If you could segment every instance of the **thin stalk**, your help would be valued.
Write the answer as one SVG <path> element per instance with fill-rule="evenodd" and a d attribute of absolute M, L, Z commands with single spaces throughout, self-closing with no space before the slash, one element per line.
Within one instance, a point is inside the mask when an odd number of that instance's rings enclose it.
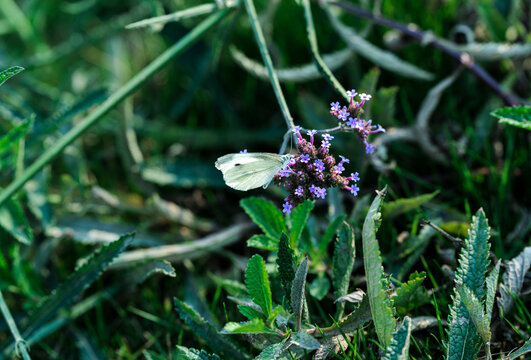
<path fill-rule="evenodd" d="M 309 0 L 302 0 L 301 4 L 302 4 L 304 11 L 304 15 L 306 23 L 306 31 L 314 61 L 319 71 L 336 91 L 348 102 L 350 101 L 349 97 L 347 96 L 346 91 L 325 63 L 321 57 L 319 53 L 317 40 L 315 28 L 313 21 L 310 4 Z"/>
<path fill-rule="evenodd" d="M 27 349 L 25 340 L 21 336 L 16 324 L 6 304 L 1 291 L 0 292 L 0 309 L 13 336 L 15 340 L 15 347 L 17 354 L 21 353 L 20 354 L 24 360 L 31 360 L 30 356 Z"/>
<path fill-rule="evenodd" d="M 289 130 L 296 129 L 293 120 L 286 102 L 277 76 L 272 63 L 262 30 L 259 23 L 255 7 L 252 0 L 243 0 L 249 17 L 250 19 L 252 28 L 263 60 L 267 68 L 270 80 L 287 126 Z"/>
<path fill-rule="evenodd" d="M 143 69 L 124 85 L 115 92 L 95 110 L 73 128 L 55 143 L 52 147 L 47 150 L 33 163 L 0 194 L 0 206 L 2 205 L 21 188 L 37 173 L 41 170 L 65 149 L 69 145 L 77 139 L 90 127 L 100 120 L 112 109 L 136 90 L 172 59 L 183 52 L 187 48 L 204 33 L 218 22 L 230 11 L 224 8 L 218 12 L 213 14 L 199 24 L 181 39 L 158 57 Z"/>

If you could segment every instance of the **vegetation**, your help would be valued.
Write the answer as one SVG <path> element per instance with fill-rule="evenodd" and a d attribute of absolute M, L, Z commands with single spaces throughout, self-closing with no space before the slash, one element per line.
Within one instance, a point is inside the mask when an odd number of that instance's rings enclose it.
<path fill-rule="evenodd" d="M 519 0 L 443 1 L 229 0 L 59 1 L 1 0 L 0 9 L 0 229 L 0 359 L 298 359 L 524 359 L 531 351 L 531 260 L 530 157 L 531 41 L 529 4 Z M 245 193 L 227 187 L 253 188 Z"/>

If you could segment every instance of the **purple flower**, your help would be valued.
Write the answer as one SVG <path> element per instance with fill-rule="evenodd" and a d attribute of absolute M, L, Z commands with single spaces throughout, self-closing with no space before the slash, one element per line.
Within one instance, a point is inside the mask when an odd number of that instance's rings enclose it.
<path fill-rule="evenodd" d="M 319 187 L 316 187 L 313 183 L 309 188 L 309 190 L 311 194 L 315 194 L 315 193 L 318 188 Z"/>
<path fill-rule="evenodd" d="M 279 174 L 280 177 L 289 177 L 291 174 L 291 170 L 288 168 L 284 168 L 286 169 L 282 169 Z"/>
<path fill-rule="evenodd" d="M 359 96 L 362 101 L 370 100 L 373 97 L 369 94 L 363 93 L 362 92 Z"/>
<path fill-rule="evenodd" d="M 340 163 L 334 167 L 335 169 L 338 173 L 342 173 L 345 169 L 342 164 L 343 163 Z"/>
<path fill-rule="evenodd" d="M 331 103 L 330 105 L 331 107 L 331 111 L 334 112 L 338 111 L 340 107 L 340 106 L 339 102 L 334 102 L 336 103 Z"/>
<path fill-rule="evenodd" d="M 366 153 L 368 154 L 372 154 L 374 151 L 375 147 L 372 145 L 368 143 L 366 143 Z"/>
<path fill-rule="evenodd" d="M 314 161 L 314 165 L 315 165 L 318 171 L 322 172 L 325 168 L 324 163 L 320 160 L 318 159 Z"/>
<path fill-rule="evenodd" d="M 344 108 L 340 110 L 337 116 L 338 118 L 339 119 L 345 121 L 347 120 L 348 113 L 346 108 Z"/>
<path fill-rule="evenodd" d="M 323 199 L 325 198 L 327 192 L 325 188 L 320 188 L 318 193 L 317 196 L 318 197 L 319 197 Z"/>
<path fill-rule="evenodd" d="M 355 196 L 357 196 L 358 195 L 359 187 L 355 184 L 351 187 L 350 192 Z"/>
<path fill-rule="evenodd" d="M 308 162 L 310 158 L 311 157 L 307 154 L 304 154 L 300 156 L 300 161 L 304 163 L 308 163 Z"/>
<path fill-rule="evenodd" d="M 287 197 L 285 200 L 285 203 L 283 205 L 283 210 L 282 212 L 287 214 L 291 213 L 291 210 L 293 207 L 291 203 L 290 204 Z"/>
<path fill-rule="evenodd" d="M 335 138 L 332 135 L 328 134 L 324 133 L 326 134 L 323 134 L 323 139 L 327 140 L 325 141 L 329 141 Z"/>
<path fill-rule="evenodd" d="M 359 173 L 357 172 L 355 173 L 351 173 L 351 176 L 349 180 L 354 180 L 352 181 L 356 182 L 360 180 L 359 175 Z"/>
<path fill-rule="evenodd" d="M 357 95 L 357 94 L 356 90 L 352 89 L 353 90 L 350 90 L 346 92 L 347 96 L 351 97 L 351 98 Z"/>
<path fill-rule="evenodd" d="M 358 122 L 356 118 L 349 117 L 348 121 L 345 123 L 352 128 L 355 128 L 356 127 Z"/>
<path fill-rule="evenodd" d="M 376 129 L 375 130 L 371 130 L 371 133 L 386 132 L 385 128 L 384 128 L 379 124 L 378 124 Z M 373 127 L 374 129 L 374 126 Z"/>
<path fill-rule="evenodd" d="M 295 126 L 295 127 L 292 131 L 294 132 L 292 133 L 299 134 L 302 129 L 303 128 L 299 126 Z"/>
<path fill-rule="evenodd" d="M 340 164 L 345 163 L 350 163 L 350 160 L 347 158 L 341 155 L 338 156 L 342 159 L 340 163 Z"/>
<path fill-rule="evenodd" d="M 294 193 L 298 196 L 302 196 L 303 194 L 303 188 L 302 186 L 298 186 L 298 188 L 296 189 Z"/>
<path fill-rule="evenodd" d="M 239 152 L 240 154 L 247 153 L 248 153 L 247 149 L 245 149 Z"/>
<path fill-rule="evenodd" d="M 310 136 L 311 141 L 310 141 L 312 145 L 314 140 L 314 135 L 318 132 L 315 130 L 309 130 L 307 133 L 308 136 Z"/>

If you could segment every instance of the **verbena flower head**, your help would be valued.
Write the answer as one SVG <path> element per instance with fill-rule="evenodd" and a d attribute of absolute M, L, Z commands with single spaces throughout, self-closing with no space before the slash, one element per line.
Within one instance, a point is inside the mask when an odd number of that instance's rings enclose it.
<path fill-rule="evenodd" d="M 340 155 L 341 161 L 337 162 L 334 156 L 330 154 L 331 141 L 335 138 L 329 134 L 324 134 L 321 145 L 318 149 L 312 142 L 307 140 L 301 135 L 297 142 L 297 147 L 299 154 L 294 157 L 292 162 L 285 171 L 279 172 L 274 178 L 274 183 L 278 185 L 283 185 L 290 194 L 284 199 L 283 210 L 284 213 L 290 213 L 292 209 L 307 199 L 313 200 L 318 199 L 325 199 L 328 188 L 337 187 L 351 192 L 356 183 L 351 183 L 352 180 L 357 181 L 352 177 L 344 177 L 340 174 L 345 170 L 343 164 L 349 163 L 349 159 Z M 307 134 L 312 137 L 316 133 L 312 131 Z M 300 131 L 295 134 L 299 135 Z"/>

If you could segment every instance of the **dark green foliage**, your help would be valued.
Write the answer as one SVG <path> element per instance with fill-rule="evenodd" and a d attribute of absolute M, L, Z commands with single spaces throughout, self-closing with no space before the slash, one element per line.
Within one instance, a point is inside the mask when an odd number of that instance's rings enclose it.
<path fill-rule="evenodd" d="M 20 72 L 24 70 L 24 68 L 19 66 L 14 66 L 12 67 L 7 69 L 0 72 L 0 85 L 2 85 L 6 80 Z"/>
<path fill-rule="evenodd" d="M 407 314 L 417 307 L 421 306 L 428 302 L 430 298 L 425 289 L 421 285 L 427 275 L 424 272 L 420 273 L 416 272 L 411 274 L 407 282 L 401 284 L 396 291 L 396 295 L 393 299 L 394 305 L 399 315 L 403 316 Z"/>
<path fill-rule="evenodd" d="M 263 258 L 259 255 L 255 255 L 250 258 L 248 264 L 245 274 L 245 284 L 252 299 L 262 310 L 267 319 L 272 312 L 272 298 L 268 276 Z"/>
<path fill-rule="evenodd" d="M 286 296 L 286 300 L 289 302 L 291 291 L 291 285 L 293 280 L 295 276 L 294 265 L 294 251 L 290 247 L 289 240 L 285 233 L 282 233 L 279 244 L 278 249 L 277 261 L 279 277 L 281 281 L 282 287 Z"/>
<path fill-rule="evenodd" d="M 252 197 L 241 200 L 240 205 L 257 225 L 261 228 L 263 232 L 271 238 L 278 239 L 283 231 L 287 231 L 284 218 L 281 212 L 272 203 L 261 198 Z"/>
<path fill-rule="evenodd" d="M 491 113 L 491 115 L 497 117 L 500 123 L 504 123 L 520 128 L 527 130 L 531 130 L 531 107 L 527 106 L 516 106 L 514 107 L 508 107 L 497 110 Z"/>

